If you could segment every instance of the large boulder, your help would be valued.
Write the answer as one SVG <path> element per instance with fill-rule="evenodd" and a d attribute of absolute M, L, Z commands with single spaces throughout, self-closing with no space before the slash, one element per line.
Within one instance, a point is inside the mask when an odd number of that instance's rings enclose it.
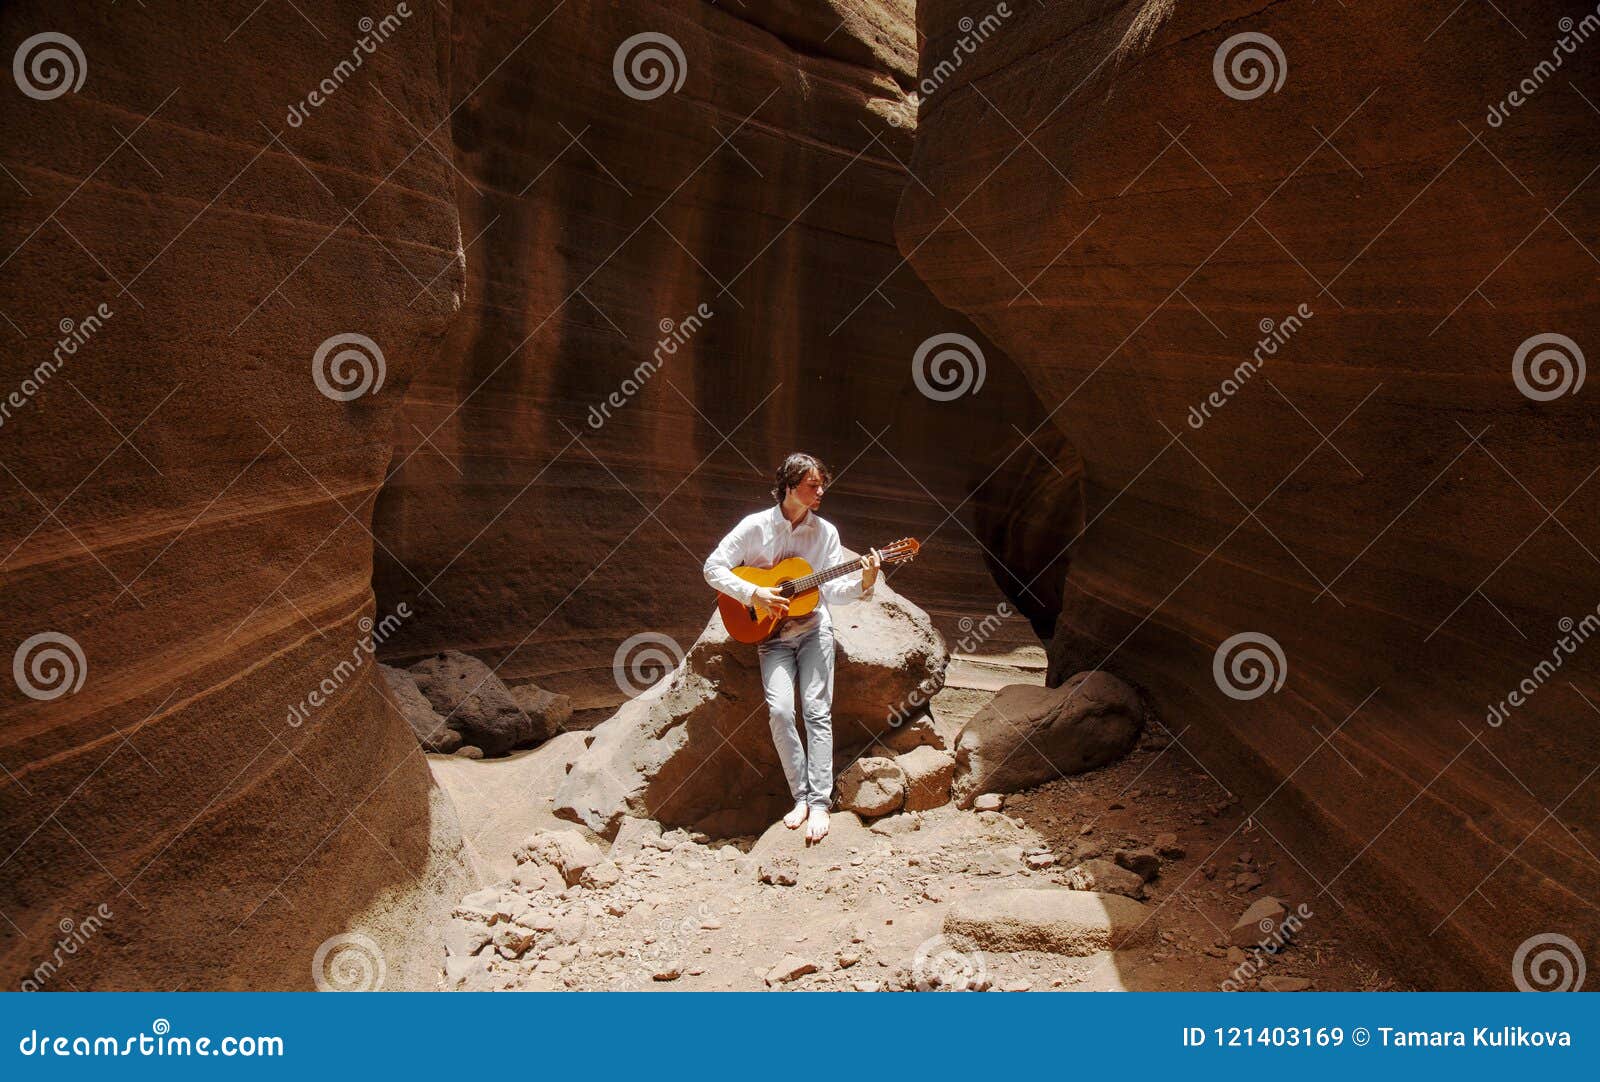
<path fill-rule="evenodd" d="M 1143 705 L 1139 693 L 1117 677 L 1098 671 L 1077 674 L 1057 689 L 1024 684 L 1006 686 L 964 726 L 956 742 L 956 775 L 953 788 L 957 803 L 967 807 L 978 794 L 1016 792 L 1062 776 L 1076 774 L 1108 764 L 1132 750 L 1143 727 Z"/>
<path fill-rule="evenodd" d="M 380 663 L 379 671 L 401 716 L 405 719 L 423 750 L 447 754 L 455 751 L 462 743 L 461 734 L 449 726 L 418 687 L 415 678 L 408 671 Z"/>
<path fill-rule="evenodd" d="M 536 719 L 527 716 L 509 690 L 482 661 L 458 651 L 448 650 L 415 663 L 409 670 L 421 692 L 450 727 L 460 733 L 463 743 L 478 747 L 488 756 L 503 755 L 516 748 L 534 745 L 551 737 L 559 730 L 552 727 L 548 714 Z"/>
<path fill-rule="evenodd" d="M 510 688 L 512 698 L 534 724 L 553 735 L 568 730 L 573 712 L 573 704 L 570 696 L 550 691 L 530 682 Z"/>
<path fill-rule="evenodd" d="M 739 824 L 740 831 L 759 832 L 793 804 L 772 740 L 755 647 L 733 641 L 716 613 L 675 670 L 633 699 L 593 731 L 594 743 L 574 765 L 555 795 L 555 814 L 609 837 L 627 814 L 671 825 L 688 825 L 723 810 L 718 822 Z M 941 687 L 948 656 L 946 645 L 926 614 L 880 580 L 873 600 L 840 607 L 834 614 L 836 660 L 833 717 L 835 763 L 841 767 L 888 729 L 913 692 L 929 694 Z"/>

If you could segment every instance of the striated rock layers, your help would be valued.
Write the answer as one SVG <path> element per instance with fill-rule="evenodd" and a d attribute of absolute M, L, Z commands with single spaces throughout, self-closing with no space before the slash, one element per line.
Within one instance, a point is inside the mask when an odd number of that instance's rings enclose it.
<path fill-rule="evenodd" d="M 296 128 L 286 118 L 358 46 L 359 20 L 387 12 L 344 1 L 316 6 L 316 29 L 290 6 L 151 4 L 137 10 L 9 3 L 0 14 L 0 45 L 8 56 L 43 31 L 70 36 L 87 62 L 81 87 L 58 96 L 0 93 L 5 198 L 0 199 L 0 303 L 7 354 L 3 390 L 26 397 L 0 424 L 0 640 L 7 669 L 0 681 L 0 914 L 0 978 L 8 988 L 311 988 L 318 947 L 337 933 L 363 936 L 323 951 L 324 970 L 369 973 L 386 988 L 435 987 L 438 926 L 470 879 L 452 806 L 433 784 L 416 740 L 375 683 L 371 641 L 392 634 L 405 615 L 374 610 L 368 520 L 390 453 L 395 409 L 414 373 L 436 355 L 464 285 L 451 168 L 419 136 L 445 123 L 446 13 L 414 1 L 363 60 Z"/>
<path fill-rule="evenodd" d="M 1076 485 L 1075 458 L 1058 436 L 1002 463 L 1003 441 L 1043 416 L 1021 373 L 964 318 L 940 305 L 896 251 L 892 226 L 910 155 L 915 42 L 908 0 L 785 0 L 779 4 L 490 2 L 456 5 L 451 99 L 467 99 L 435 141 L 454 167 L 468 270 L 467 298 L 439 359 L 413 383 L 395 430 L 395 468 L 377 507 L 377 590 L 386 607 L 406 599 L 419 612 L 384 649 L 399 665 L 446 647 L 484 657 L 513 686 L 526 679 L 572 697 L 581 722 L 600 721 L 625 700 L 613 673 L 616 649 L 640 631 L 692 643 L 715 603 L 699 567 L 726 528 L 766 503 L 772 468 L 791 449 L 817 452 L 840 476 L 822 511 L 856 548 L 922 534 L 925 555 L 893 576 L 937 621 L 1000 603 L 977 539 L 1000 553 L 1002 526 L 1058 512 L 1060 502 L 1029 509 L 1021 479 L 1039 473 Z M 924 395 L 911 378 L 918 347 L 932 335 L 968 336 L 982 351 L 981 387 L 946 399 Z M 665 84 L 646 85 L 648 43 L 622 46 L 644 33 L 669 36 L 682 58 L 658 43 L 653 58 L 669 66 Z M 935 394 L 961 386 L 955 367 L 927 374 Z M 1032 588 L 1059 609 L 1059 575 Z"/>
<path fill-rule="evenodd" d="M 1034 537 L 999 554 L 1025 579 L 1071 551 L 1051 648 L 1051 683 L 1084 669 L 1111 669 L 1144 690 L 1186 751 L 1235 790 L 1323 888 L 1309 905 L 1389 948 L 1407 977 L 1426 987 L 1512 987 L 1517 947 L 1535 934 L 1566 935 L 1592 958 L 1600 947 L 1600 725 L 1600 644 L 1591 639 L 1600 592 L 1600 501 L 1592 387 L 1577 393 L 1600 293 L 1591 238 L 1600 219 L 1594 42 L 1557 47 L 1562 4 L 1518 5 L 1514 33 L 1489 6 L 1132 2 L 1008 6 L 1011 15 L 964 33 L 970 4 L 924 0 L 920 128 L 897 228 L 900 247 L 940 299 L 966 313 L 1029 374 L 1057 430 L 1083 454 L 1085 527 L 1073 538 Z"/>
<path fill-rule="evenodd" d="M 54 987 L 311 987 L 317 947 L 338 932 L 367 936 L 385 987 L 431 987 L 436 903 L 470 887 L 455 819 L 372 664 L 375 650 L 406 663 L 451 648 L 499 662 L 526 644 L 502 675 L 615 706 L 614 649 L 642 627 L 693 639 L 713 603 L 698 566 L 722 529 L 762 502 L 772 459 L 799 445 L 832 459 L 850 496 L 836 518 L 858 545 L 919 533 L 930 542 L 908 581 L 938 616 L 998 602 L 968 522 L 1020 514 L 1027 471 L 1076 472 L 1059 438 L 1006 463 L 990 453 L 1012 424 L 1031 428 L 1043 413 L 1022 377 L 969 322 L 941 307 L 894 249 L 890 220 L 906 178 L 914 38 L 905 0 L 784 0 L 748 18 L 710 3 L 504 3 L 206 7 L 153 1 L 135 14 L 6 4 L 0 32 L 8 56 L 42 33 L 71 38 L 1 99 L 0 311 L 11 364 L 0 392 L 0 568 L 6 599 L 1 642 L 24 676 L 0 682 L 1 975 Z M 948 399 L 921 393 L 908 377 L 920 343 L 949 332 L 972 337 L 986 357 L 980 392 Z M 658 94 L 619 48 L 641 33 L 668 34 L 682 54 L 682 82 Z M 115 916 L 57 972 L 46 966 L 61 928 L 106 906 Z"/>

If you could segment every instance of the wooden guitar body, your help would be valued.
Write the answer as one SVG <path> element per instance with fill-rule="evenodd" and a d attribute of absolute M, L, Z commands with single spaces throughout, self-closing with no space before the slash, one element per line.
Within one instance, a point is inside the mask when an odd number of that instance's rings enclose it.
<path fill-rule="evenodd" d="M 791 556 L 766 569 L 744 566 L 729 569 L 734 575 L 759 587 L 779 589 L 789 600 L 787 619 L 802 617 L 814 611 L 820 600 L 819 585 L 829 580 L 860 570 L 860 560 L 852 559 L 819 572 L 814 571 L 805 559 Z M 755 602 L 747 607 L 731 596 L 718 592 L 719 612 L 728 631 L 736 641 L 753 644 L 765 641 L 775 633 L 783 619 Z M 903 538 L 877 550 L 883 567 L 913 560 L 920 549 L 920 542 L 911 538 Z"/>
<path fill-rule="evenodd" d="M 733 639 L 745 643 L 760 643 L 776 632 L 781 619 L 753 602 L 751 606 L 744 606 L 728 595 L 718 593 L 718 605 L 723 621 Z M 768 570 L 744 566 L 732 569 L 735 575 L 760 587 L 776 587 L 812 574 L 812 567 L 801 557 L 791 557 L 780 562 Z M 800 617 L 814 611 L 820 599 L 820 593 L 813 589 L 791 599 L 788 617 Z"/>

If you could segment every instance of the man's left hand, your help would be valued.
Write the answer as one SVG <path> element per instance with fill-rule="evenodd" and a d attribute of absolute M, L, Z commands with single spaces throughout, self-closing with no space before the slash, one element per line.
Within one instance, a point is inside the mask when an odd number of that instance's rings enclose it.
<path fill-rule="evenodd" d="M 882 555 L 875 549 L 871 549 L 868 554 L 861 557 L 860 561 L 862 569 L 862 587 L 863 591 L 870 589 L 875 582 L 882 563 Z"/>

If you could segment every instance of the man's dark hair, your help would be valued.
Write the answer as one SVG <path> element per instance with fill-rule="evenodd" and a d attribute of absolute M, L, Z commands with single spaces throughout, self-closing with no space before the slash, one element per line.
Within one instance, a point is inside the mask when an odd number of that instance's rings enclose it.
<path fill-rule="evenodd" d="M 802 482 L 809 471 L 815 469 L 819 474 L 825 487 L 831 483 L 832 478 L 828 468 L 816 457 L 807 453 L 797 452 L 789 455 L 776 471 L 774 487 L 771 491 L 777 503 L 781 504 L 787 496 L 788 492 Z"/>

